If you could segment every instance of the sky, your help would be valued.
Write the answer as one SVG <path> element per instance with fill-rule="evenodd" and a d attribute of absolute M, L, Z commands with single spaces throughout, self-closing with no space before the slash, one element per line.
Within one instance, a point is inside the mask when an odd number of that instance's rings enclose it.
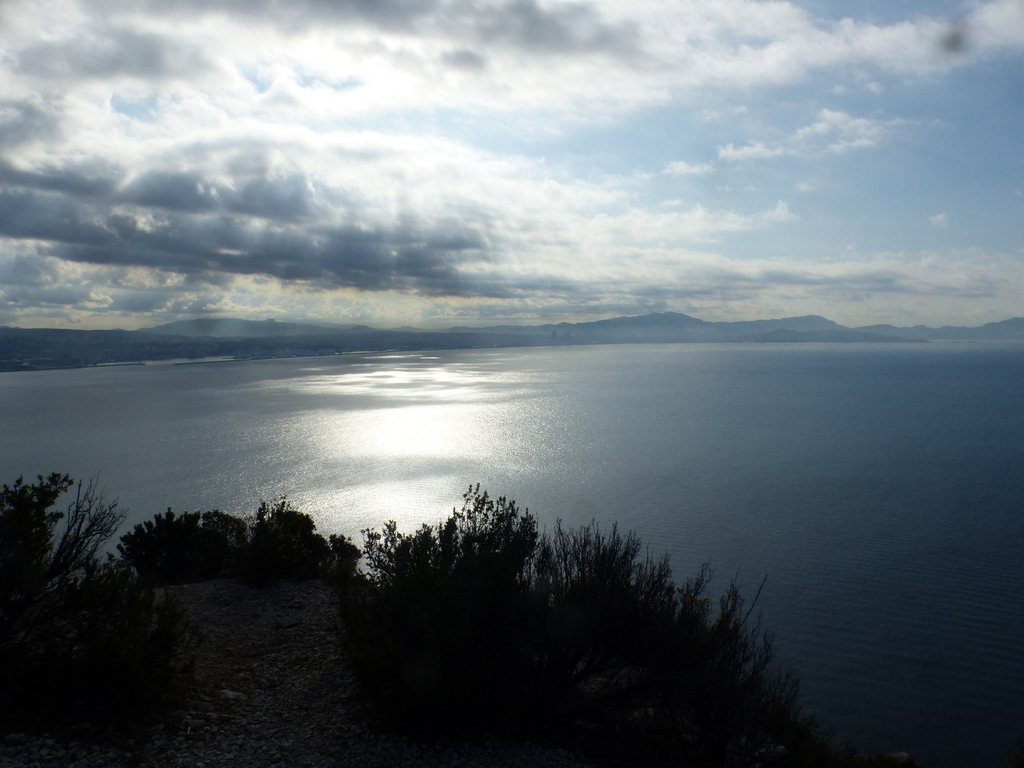
<path fill-rule="evenodd" d="M 847 325 L 974 325 L 1024 315 L 1024 0 L 580 0 L 0 0 L 0 324 L 23 327 L 140 328 L 185 318 L 212 316 L 424 327 L 579 321 L 671 310 L 714 321 L 820 314 Z"/>

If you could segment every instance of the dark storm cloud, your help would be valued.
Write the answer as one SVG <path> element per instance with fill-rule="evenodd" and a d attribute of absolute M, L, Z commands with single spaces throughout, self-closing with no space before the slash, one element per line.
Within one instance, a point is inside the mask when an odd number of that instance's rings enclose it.
<path fill-rule="evenodd" d="M 15 286 L 19 289 L 28 286 L 42 286 L 51 282 L 53 277 L 43 260 L 33 256 L 22 254 L 10 258 L 0 262 L 0 286 L 10 289 Z"/>
<path fill-rule="evenodd" d="M 249 175 L 235 179 L 232 186 L 214 184 L 197 172 L 182 172 L 159 170 L 151 170 L 141 174 L 120 188 L 113 198 L 117 201 L 155 208 L 198 213 L 219 211 L 247 215 L 274 221 L 297 221 L 310 218 L 317 210 L 313 188 L 304 174 L 294 173 L 273 179 L 263 175 Z"/>
<path fill-rule="evenodd" d="M 122 292 L 113 297 L 108 307 L 108 311 L 127 313 L 150 313 L 167 309 L 175 301 L 179 298 L 177 292 L 166 290 L 135 290 Z"/>
<path fill-rule="evenodd" d="M 431 295 L 477 294 L 477 289 L 463 282 L 458 267 L 468 260 L 479 260 L 487 242 L 475 226 L 456 221 L 369 226 L 311 224 L 270 226 L 263 220 L 219 211 L 203 213 L 163 208 L 146 217 L 59 194 L 28 189 L 0 191 L 0 236 L 49 242 L 46 253 L 64 260 L 97 264 L 146 267 L 188 275 L 219 273 L 242 275 L 265 275 L 287 281 L 308 281 L 327 287 L 349 286 L 367 290 L 400 289 Z"/>
<path fill-rule="evenodd" d="M 0 299 L 6 307 L 72 307 L 81 306 L 94 302 L 94 296 L 90 287 L 82 285 L 51 285 L 41 286 L 20 287 L 16 290 L 7 289 L 0 292 Z"/>
<path fill-rule="evenodd" d="M 191 212 L 210 212 L 220 209 L 223 204 L 214 186 L 204 185 L 202 176 L 195 173 L 172 172 L 157 170 L 153 170 L 144 173 L 123 187 L 118 193 L 118 199 L 143 206 Z"/>
<path fill-rule="evenodd" d="M 6 188 L 15 187 L 62 192 L 78 196 L 106 198 L 113 194 L 120 174 L 114 169 L 99 163 L 90 163 L 91 167 L 79 168 L 56 168 L 28 171 L 17 169 L 0 156 L 0 187 Z"/>
<path fill-rule="evenodd" d="M 496 43 L 545 54 L 566 54 L 601 52 L 632 57 L 639 49 L 639 34 L 635 23 L 606 23 L 590 4 L 582 3 L 562 3 L 544 8 L 534 0 L 513 0 L 498 5 L 469 0 L 294 0 L 286 4 L 273 0 L 148 0 L 144 5 L 148 12 L 157 15 L 191 16 L 221 13 L 274 25 L 279 30 L 305 30 L 315 25 L 358 22 L 385 31 L 444 36 L 462 42 Z M 114 0 L 93 0 L 93 6 L 114 15 L 124 6 Z M 474 60 L 456 52 L 448 65 L 463 66 Z"/>
<path fill-rule="evenodd" d="M 66 196 L 26 190 L 0 190 L 0 235 L 15 238 L 98 244 L 109 238 L 109 232 L 99 225 L 84 204 Z"/>
<path fill-rule="evenodd" d="M 194 76 L 212 68 L 212 64 L 199 48 L 179 39 L 157 34 L 121 28 L 102 28 L 97 26 L 73 40 L 46 41 L 18 50 L 16 54 L 16 69 L 21 73 L 65 80 L 126 76 L 158 81 L 163 79 Z"/>
<path fill-rule="evenodd" d="M 590 6 L 576 3 L 565 3 L 550 9 L 541 8 L 534 0 L 515 0 L 500 6 L 483 8 L 477 6 L 467 20 L 480 39 L 486 42 L 501 42 L 528 50 L 546 53 L 568 53 L 601 52 L 630 55 L 636 53 L 639 47 L 639 36 L 636 26 L 627 24 L 607 25 Z"/>
<path fill-rule="evenodd" d="M 247 180 L 242 186 L 227 197 L 226 206 L 229 211 L 275 220 L 294 221 L 309 218 L 314 212 L 316 207 L 311 186 L 304 175 L 295 173 L 282 178 L 269 179 L 265 177 L 258 177 Z"/>
<path fill-rule="evenodd" d="M 122 0 L 93 0 L 91 4 L 103 12 L 115 14 L 127 7 L 144 9 L 148 13 L 158 15 L 190 16 L 221 13 L 243 18 L 255 18 L 267 21 L 282 29 L 304 29 L 315 23 L 327 21 L 363 21 L 385 29 L 410 29 L 415 21 L 436 12 L 444 4 L 438 0 L 293 0 L 285 4 L 279 0 L 146 0 L 126 6 Z"/>
<path fill-rule="evenodd" d="M 70 282 L 54 270 L 55 264 L 36 255 L 20 254 L 6 258 L 0 258 L 0 309 L 51 307 L 77 307 L 96 302 L 92 288 L 80 281 Z"/>
<path fill-rule="evenodd" d="M 53 110 L 40 100 L 26 100 L 20 101 L 0 100 L 0 148 L 11 149 L 29 142 L 56 138 L 60 132 L 60 120 Z"/>
<path fill-rule="evenodd" d="M 475 52 L 465 49 L 461 49 L 444 53 L 441 58 L 443 64 L 454 69 L 458 69 L 468 71 L 481 71 L 486 68 L 487 63 L 485 58 Z"/>

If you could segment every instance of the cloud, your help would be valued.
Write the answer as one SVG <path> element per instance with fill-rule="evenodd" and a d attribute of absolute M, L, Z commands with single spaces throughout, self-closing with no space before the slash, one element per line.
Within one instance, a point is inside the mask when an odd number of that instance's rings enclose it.
<path fill-rule="evenodd" d="M 949 228 L 947 213 L 943 212 L 930 217 L 929 216 L 929 221 L 935 228 L 944 230 Z"/>
<path fill-rule="evenodd" d="M 0 146 L 8 151 L 30 142 L 56 139 L 60 133 L 60 119 L 53 108 L 38 97 L 31 97 L 20 100 L 0 100 Z"/>
<path fill-rule="evenodd" d="M 760 141 L 740 147 L 736 147 L 731 143 L 725 146 L 718 147 L 718 155 L 720 159 L 730 161 L 741 161 L 771 159 L 785 155 L 796 154 L 794 150 L 781 147 L 769 147 Z"/>
<path fill-rule="evenodd" d="M 993 2 L 983 3 L 970 14 L 963 28 L 963 45 L 969 48 L 975 46 L 982 50 L 1015 49 L 1024 49 L 1024 3 L 1019 0 L 997 0 Z"/>
<path fill-rule="evenodd" d="M 270 0 L 239 2 L 235 0 L 180 0 L 169 2 L 150 1 L 136 4 L 129 13 L 137 13 L 142 9 L 150 15 L 193 20 L 198 17 L 223 16 L 284 30 L 291 34 L 305 33 L 321 25 L 344 27 L 362 26 L 390 34 L 469 41 L 555 55 L 599 52 L 630 56 L 635 54 L 637 45 L 637 25 L 628 21 L 612 22 L 604 18 L 593 3 L 542 3 L 535 0 L 509 0 L 505 2 L 465 2 L 461 0 L 340 0 L 328 3 L 311 0 L 297 0 L 284 6 Z M 115 17 L 125 15 L 126 8 L 115 0 L 96 0 L 91 6 Z"/>
<path fill-rule="evenodd" d="M 486 66 L 486 59 L 481 55 L 465 48 L 442 53 L 441 60 L 448 66 L 457 69 L 471 71 L 482 71 Z"/>
<path fill-rule="evenodd" d="M 941 54 L 936 43 L 947 22 L 924 17 L 887 26 L 846 19 L 832 22 L 785 1 L 729 0 L 666 4 L 653 0 L 626 5 L 606 0 L 563 2 L 548 0 L 336 0 L 299 0 L 286 6 L 273 0 L 178 0 L 123 3 L 118 0 L 42 0 L 33 4 L 14 2 L 6 32 L 0 29 L 0 43 L 10 56 L 6 67 L 20 77 L 47 80 L 46 89 L 60 91 L 80 80 L 108 79 L 170 88 L 174 83 L 203 82 L 230 101 L 247 73 L 261 72 L 277 79 L 290 67 L 297 83 L 349 83 L 340 90 L 323 89 L 319 96 L 344 103 L 344 110 L 400 111 L 412 105 L 485 107 L 512 113 L 525 107 L 568 117 L 630 110 L 665 103 L 683 93 L 782 86 L 803 82 L 817 73 L 872 84 L 879 74 L 916 77 L 945 71 L 962 63 Z M 1012 17 L 1012 6 L 998 0 L 981 6 L 972 18 L 1014 39 L 999 22 Z M 386 88 L 391 98 L 376 98 L 378 90 Z M 735 113 L 736 106 L 707 112 Z"/>
<path fill-rule="evenodd" d="M 676 176 L 697 175 L 702 175 L 711 172 L 714 168 L 713 164 L 707 163 L 693 165 L 681 160 L 672 162 L 664 169 L 663 173 Z"/>
<path fill-rule="evenodd" d="M 810 273 L 783 265 L 755 273 L 737 265 L 752 254 L 730 247 L 743 233 L 795 226 L 798 218 L 783 199 L 792 188 L 750 194 L 738 163 L 783 157 L 822 158 L 880 145 L 905 122 L 823 108 L 796 131 L 771 133 L 772 88 L 849 86 L 848 93 L 910 83 L 1017 48 L 1019 6 L 1002 0 L 980 4 L 962 23 L 966 44 L 955 57 L 936 46 L 949 22 L 923 16 L 892 24 L 823 18 L 784 0 L 708 0 L 694 3 L 534 0 L 297 0 L 286 5 L 275 0 L 9 0 L 0 29 L 0 258 L 39 279 L 20 293 L 5 287 L 8 306 L 71 307 L 69 317 L 133 312 L 250 311 L 265 305 L 296 312 L 380 312 L 385 305 L 410 314 L 469 313 L 599 311 L 600 307 L 652 306 L 688 297 L 767 296 L 813 283 L 769 277 Z M 590 139 L 640 120 L 694 116 L 694 135 L 684 144 L 650 140 L 643 163 L 663 171 L 647 175 L 606 167 Z M 675 205 L 661 205 L 672 177 L 692 177 L 693 196 Z M 717 157 L 701 164 L 671 159 L 687 151 L 703 157 L 719 143 Z M 882 277 L 859 283 L 861 292 L 882 293 Z M 723 184 L 700 186 L 711 173 Z M 725 133 L 755 126 L 760 133 Z"/>
<path fill-rule="evenodd" d="M 820 147 L 819 152 L 840 153 L 853 149 L 875 146 L 883 141 L 892 127 L 902 124 L 901 120 L 882 121 L 866 118 L 857 118 L 839 111 L 823 109 L 818 113 L 818 119 L 810 125 L 800 129 L 794 134 L 793 139 L 798 148 L 805 147 L 804 151 L 811 151 L 810 147 Z"/>
<path fill-rule="evenodd" d="M 78 196 L 107 196 L 113 192 L 117 179 L 103 163 L 91 160 L 62 167 L 45 167 L 41 169 L 21 169 L 0 157 L 0 189 L 24 188 L 62 192 Z"/>
<path fill-rule="evenodd" d="M 364 290 L 404 289 L 448 295 L 464 292 L 456 266 L 483 242 L 473 229 L 443 223 L 432 227 L 409 224 L 389 228 L 321 227 L 312 232 L 294 228 L 272 229 L 246 224 L 230 218 L 164 216 L 156 220 L 114 212 L 96 222 L 63 205 L 46 205 L 46 201 L 0 199 L 23 220 L 16 225 L 7 217 L 0 218 L 0 234 L 46 240 L 51 243 L 45 252 L 64 260 L 87 263 L 145 267 L 184 274 L 216 272 L 265 275 L 285 281 L 306 281 L 325 287 L 354 287 Z M 53 215 L 62 215 L 68 218 L 55 224 Z"/>
<path fill-rule="evenodd" d="M 173 149 L 162 142 L 162 154 L 175 159 L 173 171 L 159 154 L 140 159 L 155 166 L 128 169 L 113 162 L 21 169 L 0 165 L 0 238 L 37 244 L 37 253 L 71 263 L 147 269 L 210 281 L 217 275 L 267 277 L 320 290 L 403 291 L 424 296 L 514 297 L 537 291 L 570 295 L 579 287 L 581 268 L 615 281 L 626 266 L 621 254 L 654 245 L 713 242 L 731 233 L 794 221 L 784 201 L 767 210 L 745 213 L 696 205 L 687 210 L 655 213 L 630 205 L 624 192 L 598 184 L 554 181 L 545 166 L 521 157 L 513 161 L 441 141 L 408 139 L 405 146 L 390 137 L 362 133 L 306 144 L 292 141 L 287 159 L 275 159 L 271 139 L 204 143 L 191 141 Z M 324 166 L 325 156 L 342 160 Z"/>
<path fill-rule="evenodd" d="M 313 215 L 317 206 L 315 188 L 304 174 L 297 172 L 275 177 L 256 174 L 239 175 L 228 185 L 209 179 L 197 171 L 180 172 L 161 170 L 150 170 L 136 176 L 122 186 L 113 197 L 117 201 L 146 207 L 197 213 L 219 211 L 285 222 L 307 219 Z"/>
<path fill-rule="evenodd" d="M 214 67 L 201 48 L 181 38 L 124 28 L 95 26 L 97 27 L 76 30 L 74 38 L 43 41 L 19 48 L 16 69 L 20 73 L 60 80 L 65 82 L 78 79 L 127 77 L 142 79 L 150 82 L 173 78 L 191 78 Z"/>
<path fill-rule="evenodd" d="M 868 118 L 854 117 L 841 111 L 822 109 L 813 123 L 798 130 L 785 140 L 775 145 L 767 145 L 762 142 L 754 142 L 737 148 L 733 143 L 718 148 L 719 159 L 736 162 L 771 159 L 784 156 L 797 156 L 808 157 L 843 153 L 856 149 L 871 147 L 883 142 L 894 127 L 902 125 L 905 121 L 899 119 L 886 121 Z"/>

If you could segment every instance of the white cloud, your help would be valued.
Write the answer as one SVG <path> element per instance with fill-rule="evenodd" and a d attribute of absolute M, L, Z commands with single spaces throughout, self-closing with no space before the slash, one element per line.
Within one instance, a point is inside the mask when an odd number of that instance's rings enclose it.
<path fill-rule="evenodd" d="M 847 151 L 851 149 L 874 146 L 882 141 L 891 127 L 900 124 L 899 120 L 885 122 L 866 118 L 856 118 L 840 111 L 821 109 L 816 122 L 797 131 L 793 138 L 797 151 L 810 151 L 818 147 L 821 151 L 838 153 Z"/>
<path fill-rule="evenodd" d="M 715 169 L 712 163 L 692 164 L 680 160 L 671 163 L 664 169 L 663 173 L 676 176 L 701 175 L 709 173 Z"/>
<path fill-rule="evenodd" d="M 935 228 L 944 230 L 949 228 L 949 221 L 946 213 L 942 212 L 930 217 L 929 216 L 929 221 Z"/>
<path fill-rule="evenodd" d="M 123 84 L 205 82 L 229 98 L 238 96 L 246 72 L 274 81 L 293 72 L 301 90 L 315 90 L 325 112 L 377 114 L 422 105 L 474 105 L 511 114 L 523 109 L 555 108 L 563 115 L 597 114 L 663 103 L 680 93 L 711 88 L 745 88 L 792 84 L 818 72 L 851 70 L 912 76 L 942 71 L 956 64 L 936 46 L 946 22 L 922 18 L 886 26 L 850 20 L 823 22 L 793 3 L 776 0 L 709 0 L 687 3 L 647 0 L 626 5 L 610 0 L 587 2 L 479 2 L 339 3 L 297 2 L 288 8 L 269 2 L 146 2 L 123 4 L 105 0 L 44 0 L 8 4 L 0 45 L 9 54 L 17 79 L 56 93 L 102 75 Z M 1018 3 L 1000 0 L 981 6 L 972 17 L 979 41 L 990 47 L 1017 38 Z"/>
<path fill-rule="evenodd" d="M 774 145 L 757 142 L 738 147 L 731 143 L 718 148 L 718 155 L 721 160 L 736 161 L 762 160 L 785 156 L 813 156 L 842 153 L 855 149 L 875 146 L 883 142 L 893 127 L 903 124 L 902 120 L 882 120 L 854 117 L 841 111 L 822 109 L 818 113 L 816 122 L 799 129 L 786 139 Z"/>
<path fill-rule="evenodd" d="M 984 50 L 1007 48 L 1024 48 L 1024 2 L 1020 0 L 995 0 L 981 5 L 968 17 L 964 30 L 964 43 L 966 47 L 976 46 Z"/>
<path fill-rule="evenodd" d="M 790 154 L 795 154 L 792 150 L 778 146 L 770 148 L 760 141 L 745 146 L 737 147 L 732 143 L 718 147 L 718 155 L 720 159 L 731 161 L 741 161 L 769 159 Z"/>

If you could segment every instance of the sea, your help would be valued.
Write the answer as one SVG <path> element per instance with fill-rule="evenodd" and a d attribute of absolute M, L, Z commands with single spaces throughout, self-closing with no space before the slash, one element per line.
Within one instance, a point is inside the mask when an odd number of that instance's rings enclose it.
<path fill-rule="evenodd" d="M 345 533 L 361 543 L 361 532 L 395 519 L 405 531 L 446 517 L 471 485 L 514 499 L 545 526 L 595 524 L 636 530 L 655 557 L 667 552 L 680 583 L 709 563 L 719 592 L 735 579 L 750 599 L 764 583 L 755 607 L 772 633 L 779 664 L 800 678 L 800 702 L 838 740 L 864 751 L 907 752 L 933 768 L 1003 766 L 1007 749 L 1024 737 L 1024 344 L 1006 342 L 932 342 L 899 344 L 651 344 L 379 353 L 256 361 L 151 364 L 0 374 L 0 483 L 57 471 L 97 481 L 135 524 L 169 508 L 252 513 L 260 500 L 286 496 L 314 517 L 322 533 Z"/>

